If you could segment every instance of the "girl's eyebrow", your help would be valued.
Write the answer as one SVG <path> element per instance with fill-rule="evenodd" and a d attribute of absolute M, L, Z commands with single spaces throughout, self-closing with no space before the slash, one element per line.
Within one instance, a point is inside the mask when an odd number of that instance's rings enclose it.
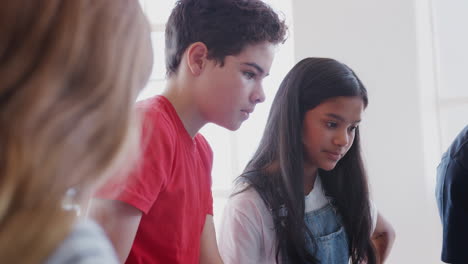
<path fill-rule="evenodd" d="M 344 118 L 339 115 L 332 113 L 327 113 L 326 116 L 336 119 L 342 122 L 346 122 L 346 119 Z M 359 123 L 362 121 L 360 120 L 356 120 L 352 122 L 350 123 Z"/>

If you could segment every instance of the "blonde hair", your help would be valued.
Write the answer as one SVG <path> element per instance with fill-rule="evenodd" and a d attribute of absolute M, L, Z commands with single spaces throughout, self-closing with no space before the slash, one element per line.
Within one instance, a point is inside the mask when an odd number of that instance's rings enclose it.
<path fill-rule="evenodd" d="M 81 199 L 108 174 L 109 170 L 122 155 L 130 156 L 137 151 L 138 123 L 133 109 L 137 94 L 147 81 L 151 70 L 152 58 L 149 26 L 136 0 L 50 0 L 44 1 L 17 0 L 3 2 L 0 11 L 0 258 L 3 263 L 40 263 L 47 258 L 70 231 L 76 216 L 63 210 L 61 204 L 66 191 L 73 186 L 77 191 L 77 198 Z"/>

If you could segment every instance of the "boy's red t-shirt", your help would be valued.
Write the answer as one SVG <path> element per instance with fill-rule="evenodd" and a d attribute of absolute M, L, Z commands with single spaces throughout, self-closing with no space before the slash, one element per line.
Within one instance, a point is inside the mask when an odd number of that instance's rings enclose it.
<path fill-rule="evenodd" d="M 97 197 L 106 199 L 119 200 L 135 207 L 143 212 L 140 224 L 131 251 L 127 260 L 126 264 L 177 263 L 199 263 L 200 240 L 207 213 L 213 215 L 211 184 L 212 150 L 202 135 L 198 134 L 192 139 L 186 130 L 171 103 L 164 96 L 157 96 L 141 102 L 137 106 L 144 112 L 142 146 L 143 151 L 141 160 L 134 170 L 123 183 L 109 183 L 98 193 Z"/>

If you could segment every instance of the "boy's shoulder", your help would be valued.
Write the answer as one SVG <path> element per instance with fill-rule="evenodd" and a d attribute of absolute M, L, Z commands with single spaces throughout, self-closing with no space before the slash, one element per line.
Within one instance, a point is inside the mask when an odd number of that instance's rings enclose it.
<path fill-rule="evenodd" d="M 168 99 L 163 96 L 159 95 L 137 102 L 137 109 L 142 117 L 142 127 L 145 135 L 157 135 L 156 137 L 165 139 L 170 141 L 171 145 L 176 144 L 177 141 L 185 142 L 190 141 L 190 138 L 187 139 L 188 135 L 175 109 Z M 204 161 L 211 164 L 213 157 L 213 152 L 208 142 L 201 133 L 197 133 L 193 140 L 197 149 L 199 154 L 204 158 Z M 192 143 L 186 143 L 190 145 Z"/>
<path fill-rule="evenodd" d="M 165 97 L 159 95 L 138 102 L 136 105 L 137 111 L 139 113 L 143 123 L 143 129 L 146 131 L 155 129 L 161 132 L 161 130 L 174 135 L 176 134 L 177 127 L 176 123 L 178 118 L 176 111 L 173 108 L 171 104 Z"/>
<path fill-rule="evenodd" d="M 210 152 L 212 151 L 210 146 L 208 142 L 204 136 L 200 133 L 196 133 L 198 134 L 194 137 L 195 143 L 196 144 L 201 148 Z"/>
<path fill-rule="evenodd" d="M 152 115 L 170 116 L 171 110 L 170 112 L 171 105 L 169 101 L 163 96 L 159 95 L 156 95 L 156 96 L 148 98 L 144 100 L 137 102 L 136 107 L 139 113 L 145 115 L 143 116 Z"/>

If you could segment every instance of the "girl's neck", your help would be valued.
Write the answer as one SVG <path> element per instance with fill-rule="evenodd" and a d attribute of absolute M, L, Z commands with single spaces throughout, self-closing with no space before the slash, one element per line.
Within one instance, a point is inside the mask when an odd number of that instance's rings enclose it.
<path fill-rule="evenodd" d="M 312 190 L 314 186 L 315 181 L 317 176 L 317 171 L 318 171 L 317 167 L 309 164 L 304 163 L 304 191 L 305 195 L 309 194 Z"/>

